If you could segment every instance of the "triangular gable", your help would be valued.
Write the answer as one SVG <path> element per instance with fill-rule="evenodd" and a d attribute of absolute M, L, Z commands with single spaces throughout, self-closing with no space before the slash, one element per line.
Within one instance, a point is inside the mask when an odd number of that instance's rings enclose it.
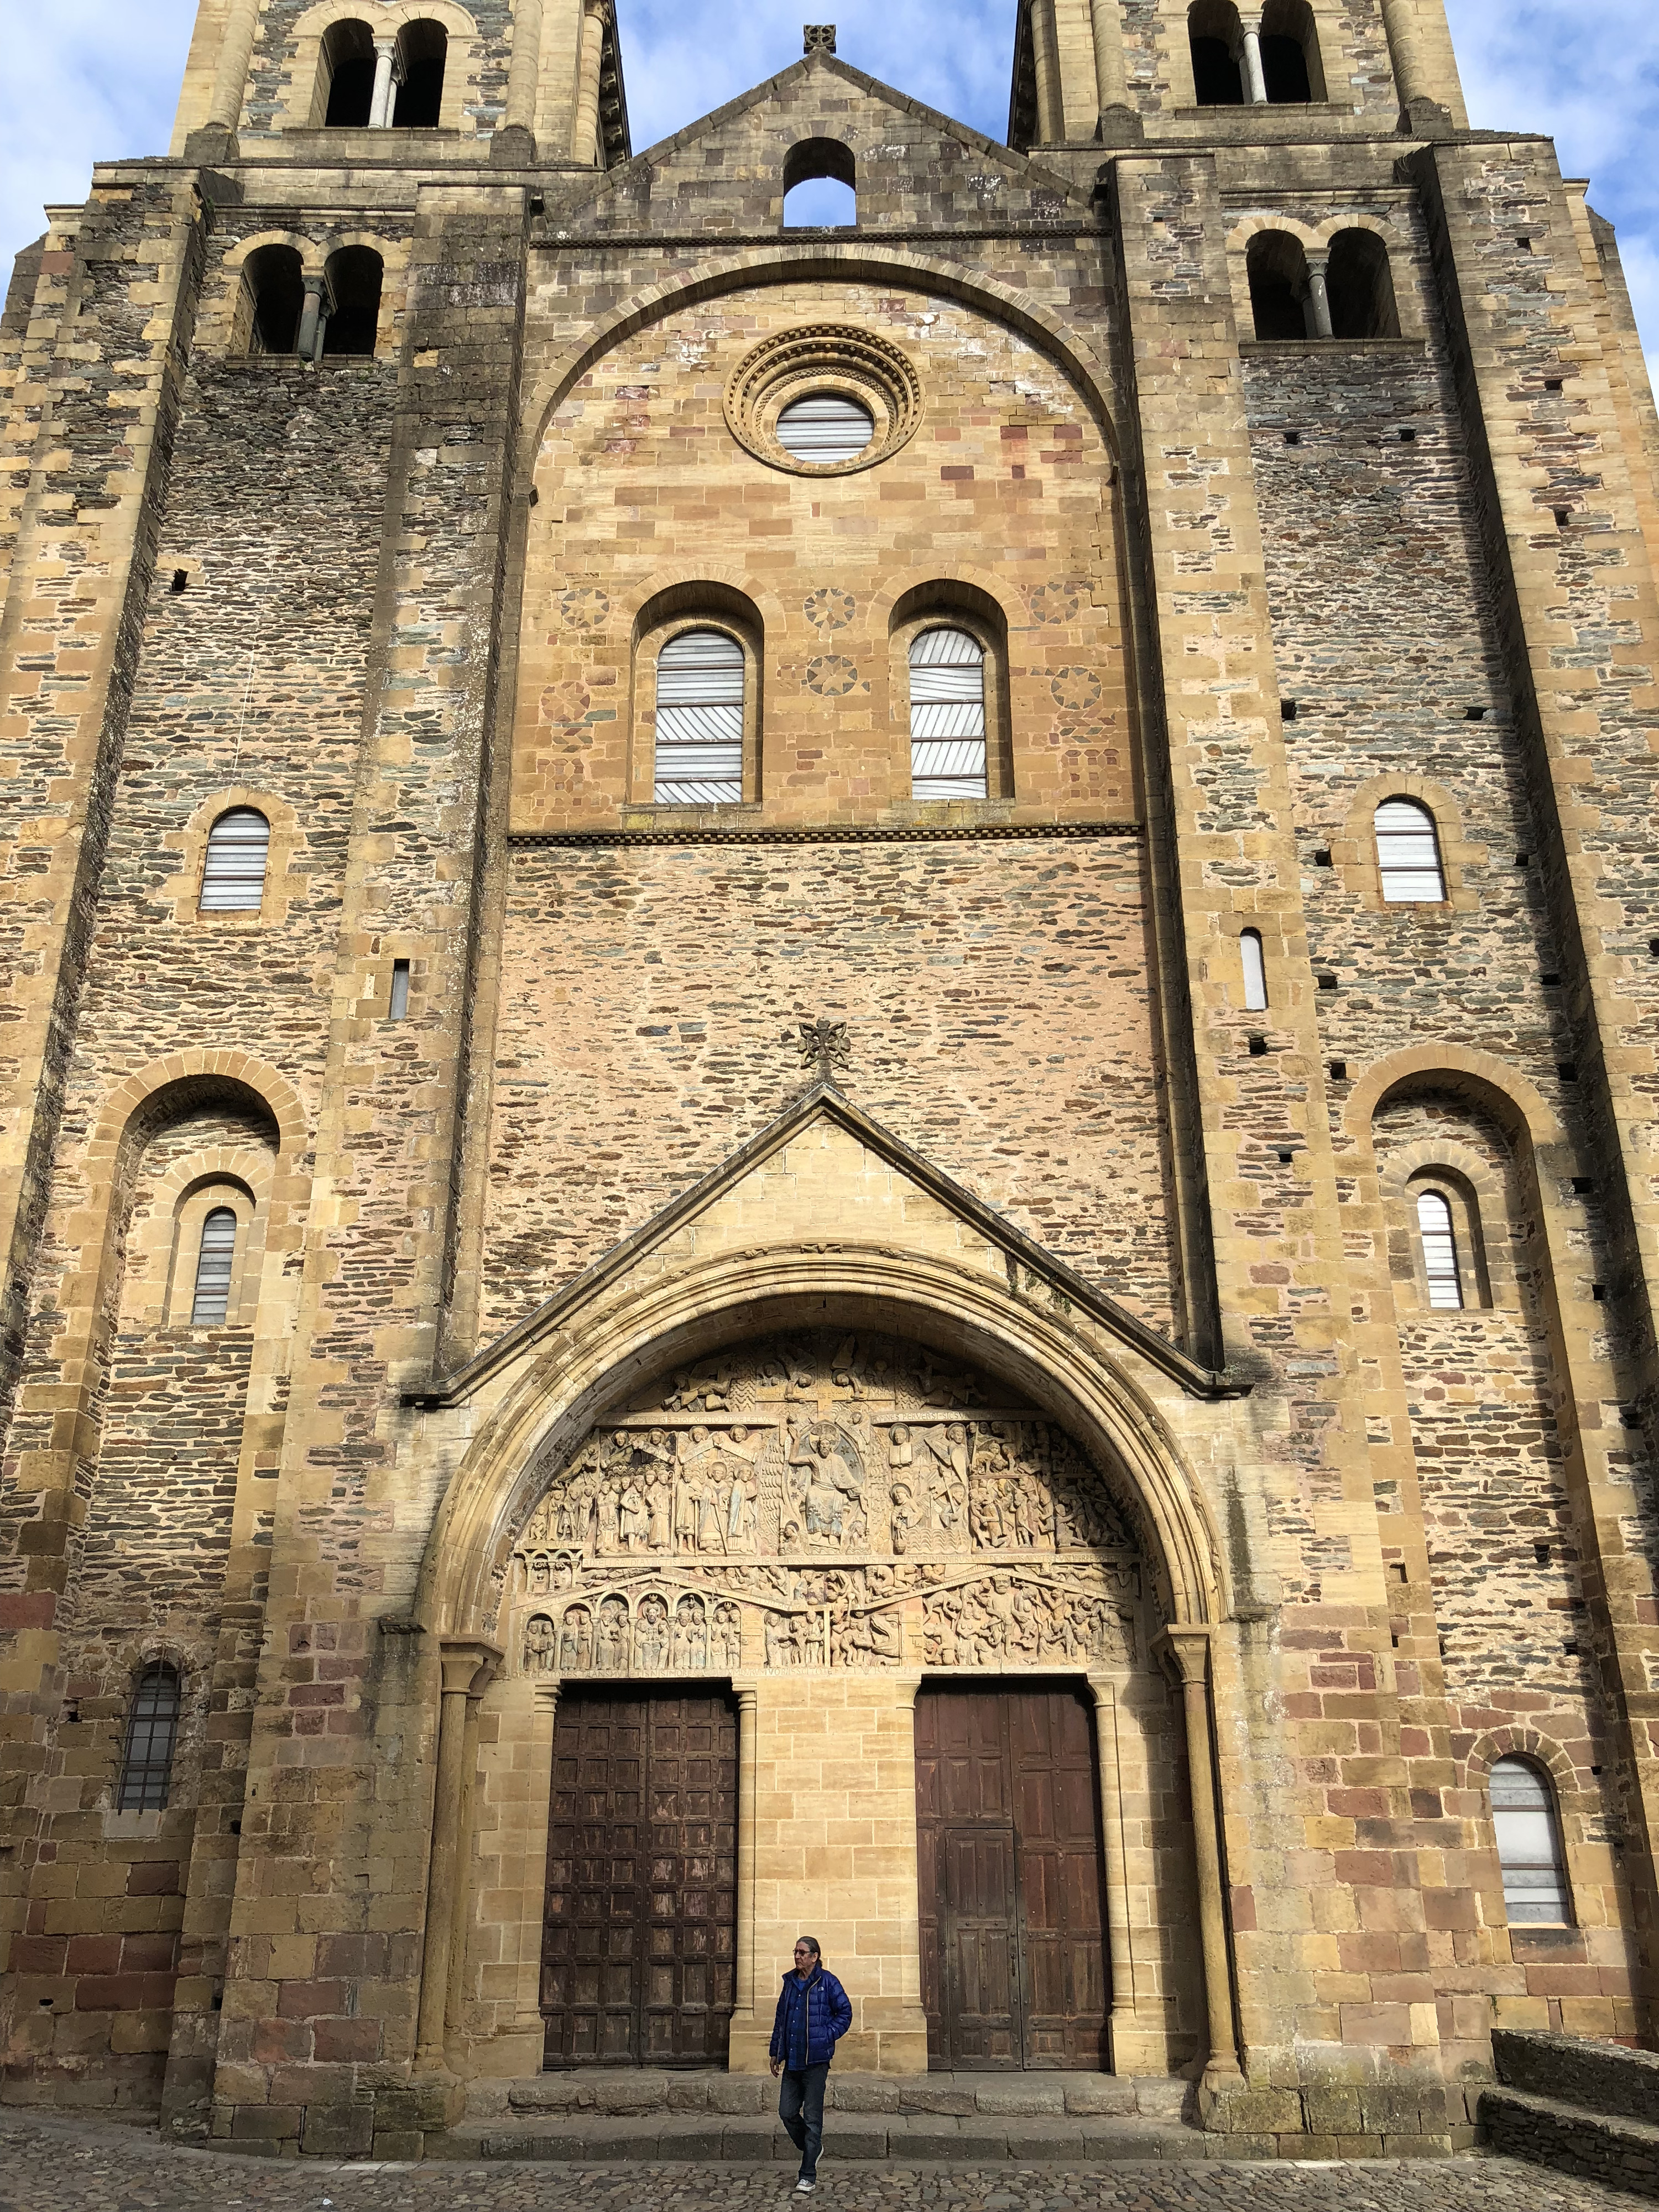
<path fill-rule="evenodd" d="M 1096 218 L 1089 198 L 1064 176 L 921 103 L 817 48 L 776 75 L 630 160 L 580 183 L 550 179 L 550 225 L 557 232 L 590 214 L 604 228 L 625 209 L 629 227 L 708 229 L 716 234 L 769 225 L 764 206 L 750 223 L 743 221 L 743 203 L 760 197 L 769 204 L 784 152 L 799 138 L 819 134 L 848 142 L 859 155 L 860 203 L 881 209 L 881 216 L 860 221 L 859 237 L 878 240 L 884 223 L 903 228 L 913 220 L 970 227 L 993 215 L 998 222 L 1092 223 Z M 866 144 L 858 144 L 860 106 L 847 100 L 849 88 L 864 97 Z M 815 132 L 815 106 L 831 90 L 835 97 Z M 730 143 L 731 161 L 709 162 L 723 139 Z M 775 140 L 776 161 L 763 159 L 768 138 Z M 791 242 L 816 234 L 791 231 Z"/>
<path fill-rule="evenodd" d="M 453 1404 L 465 1398 L 568 1315 L 743 1185 L 817 1122 L 830 1124 L 1002 1255 L 1010 1282 L 1027 1294 L 1040 1289 L 1060 1306 L 1079 1309 L 1193 1395 L 1208 1400 L 1249 1395 L 1249 1384 L 1199 1365 L 1133 1315 L 854 1105 L 831 1083 L 823 1080 L 805 1091 L 776 1120 L 518 1324 L 488 1346 L 452 1376 L 405 1395 L 405 1403 L 428 1407 Z"/>

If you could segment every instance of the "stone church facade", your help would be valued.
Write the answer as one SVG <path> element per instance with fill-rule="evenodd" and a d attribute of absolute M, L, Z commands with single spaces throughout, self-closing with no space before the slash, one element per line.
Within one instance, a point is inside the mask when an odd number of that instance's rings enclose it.
<path fill-rule="evenodd" d="M 873 82 L 809 26 L 804 55 L 754 92 L 635 157 L 607 0 L 203 0 L 170 155 L 108 164 L 19 262 L 3 322 L 0 1192 L 8 1263 L 0 1348 L 0 1956 L 6 2098 L 161 2110 L 173 2130 L 281 2153 L 419 2155 L 488 2087 L 587 2065 L 763 2071 L 775 1974 L 809 1926 L 854 1995 L 847 2066 L 1188 2076 L 1206 2124 L 1250 2153 L 1437 2149 L 1468 2141 L 1496 2024 L 1653 2044 L 1659 1770 L 1655 809 L 1659 438 L 1613 236 L 1541 139 L 1469 129 L 1439 0 L 1024 0 L 1006 145 Z M 855 225 L 787 226 L 785 193 L 820 179 L 854 187 Z"/>

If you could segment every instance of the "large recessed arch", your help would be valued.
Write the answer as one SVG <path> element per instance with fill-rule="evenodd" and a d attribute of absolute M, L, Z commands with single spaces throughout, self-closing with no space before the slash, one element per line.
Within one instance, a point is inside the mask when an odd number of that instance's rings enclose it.
<path fill-rule="evenodd" d="M 795 283 L 868 282 L 947 297 L 969 310 L 1005 323 L 1049 357 L 1077 388 L 1115 465 L 1122 449 L 1107 396 L 1111 386 L 1104 363 L 1042 307 L 995 280 L 924 258 L 850 242 L 845 245 L 816 243 L 811 249 L 759 264 L 732 258 L 706 268 L 696 275 L 643 289 L 596 324 L 583 342 L 538 378 L 524 410 L 517 478 L 527 492 L 550 418 L 579 380 L 615 347 L 652 323 L 664 320 L 686 307 L 738 291 Z"/>
<path fill-rule="evenodd" d="M 513 1534 L 550 1475 L 596 1422 L 650 1378 L 733 1343 L 805 1325 L 882 1328 L 974 1364 L 1016 1387 L 1120 1474 L 1121 1498 L 1141 1529 L 1168 1620 L 1182 1624 L 1214 1621 L 1226 1611 L 1222 1551 L 1195 1484 L 1151 1395 L 1132 1371 L 1135 1356 L 1108 1357 L 1054 1301 L 1024 1297 L 989 1273 L 918 1252 L 848 1245 L 729 1253 L 681 1270 L 633 1269 L 574 1302 L 558 1301 L 541 1328 L 528 1328 L 489 1383 L 492 1403 L 448 1483 L 423 1558 L 414 1612 L 423 1626 L 445 1635 L 487 1634 L 493 1629 L 500 1575 Z"/>

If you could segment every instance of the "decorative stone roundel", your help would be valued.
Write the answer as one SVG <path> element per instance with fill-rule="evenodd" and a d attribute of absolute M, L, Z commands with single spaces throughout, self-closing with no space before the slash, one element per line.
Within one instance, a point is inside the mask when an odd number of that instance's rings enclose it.
<path fill-rule="evenodd" d="M 765 340 L 749 353 L 733 374 L 725 394 L 726 419 L 735 439 L 757 458 L 776 468 L 813 477 L 849 474 L 886 459 L 912 437 L 920 422 L 921 392 L 918 374 L 906 356 L 885 340 L 854 327 L 827 324 L 799 327 Z M 850 458 L 816 462 L 788 451 L 776 434 L 779 417 L 795 401 L 831 398 L 845 399 L 867 412 L 875 428 L 868 444 Z"/>

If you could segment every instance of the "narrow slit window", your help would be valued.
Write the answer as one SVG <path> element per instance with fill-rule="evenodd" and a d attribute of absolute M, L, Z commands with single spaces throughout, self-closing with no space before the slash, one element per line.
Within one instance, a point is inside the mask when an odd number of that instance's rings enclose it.
<path fill-rule="evenodd" d="M 913 641 L 909 653 L 910 719 L 912 795 L 916 800 L 982 799 L 988 796 L 984 651 L 975 637 L 957 629 L 923 630 Z"/>
<path fill-rule="evenodd" d="M 167 1808 L 180 1715 L 180 1682 L 178 1669 L 161 1662 L 145 1667 L 138 1680 L 131 1709 L 116 1801 L 117 1811 L 160 1811 Z"/>
<path fill-rule="evenodd" d="M 199 905 L 202 911 L 257 911 L 262 904 L 270 834 L 268 819 L 254 809 L 237 808 L 218 817 L 209 834 Z"/>
<path fill-rule="evenodd" d="M 744 651 L 736 640 L 719 631 L 696 629 L 681 632 L 662 647 L 658 656 L 654 797 L 657 803 L 690 805 L 736 804 L 742 802 L 745 670 Z"/>
<path fill-rule="evenodd" d="M 1446 1198 L 1437 1192 L 1425 1191 L 1419 1194 L 1416 1205 L 1430 1306 L 1437 1310 L 1461 1310 L 1466 1305 L 1451 1209 Z"/>
<path fill-rule="evenodd" d="M 1383 899 L 1388 903 L 1441 903 L 1445 900 L 1445 888 L 1434 818 L 1425 807 L 1408 799 L 1390 799 L 1378 806 L 1373 821 Z"/>
<path fill-rule="evenodd" d="M 204 1221 L 198 1253 L 191 1321 L 197 1327 L 224 1327 L 228 1316 L 238 1226 L 237 1215 L 230 1207 L 214 1207 Z"/>
<path fill-rule="evenodd" d="M 1546 1778 L 1525 1759 L 1501 1759 L 1491 1770 L 1490 1792 L 1507 1919 L 1511 1925 L 1570 1925 L 1571 1917 L 1562 1850 L 1552 1791 Z"/>
<path fill-rule="evenodd" d="M 393 961 L 388 1010 L 388 1019 L 396 1022 L 404 1021 L 408 1012 L 410 963 L 406 958 Z"/>
<path fill-rule="evenodd" d="M 1245 1010 L 1257 1011 L 1267 1009 L 1268 1001 L 1262 942 L 1260 933 L 1252 928 L 1243 933 L 1240 939 Z"/>

